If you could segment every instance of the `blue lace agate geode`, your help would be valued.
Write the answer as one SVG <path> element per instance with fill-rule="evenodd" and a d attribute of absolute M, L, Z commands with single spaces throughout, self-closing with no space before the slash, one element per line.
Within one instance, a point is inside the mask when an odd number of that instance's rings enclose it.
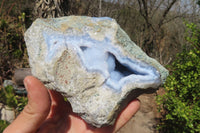
<path fill-rule="evenodd" d="M 98 18 L 74 16 L 69 17 L 67 17 L 52 19 L 37 19 L 27 31 L 25 35 L 26 44 L 28 49 L 29 59 L 33 75 L 37 77 L 45 83 L 48 88 L 56 90 L 60 92 L 67 97 L 72 106 L 74 112 L 78 113 L 85 121 L 95 126 L 100 127 L 104 125 L 109 125 L 113 124 L 118 114 L 130 100 L 130 98 L 136 97 L 133 90 L 151 88 L 156 88 L 162 84 L 169 72 L 155 60 L 149 57 L 137 46 L 132 42 L 126 34 L 113 19 L 105 17 L 103 18 Z"/>
<path fill-rule="evenodd" d="M 62 34 L 58 34 L 54 33 L 50 35 L 44 31 L 43 36 L 47 45 L 48 52 L 45 58 L 45 62 L 47 63 L 56 58 L 57 53 L 61 53 L 61 51 L 68 48 L 74 50 L 81 60 L 82 65 L 86 68 L 88 72 L 97 72 L 103 75 L 105 79 L 104 85 L 108 86 L 112 89 L 119 91 L 121 90 L 122 86 L 129 83 L 140 84 L 143 86 L 154 87 L 158 87 L 161 83 L 160 79 L 160 75 L 158 71 L 152 66 L 138 60 L 129 58 L 128 56 L 124 56 L 120 50 L 113 44 L 109 38 L 105 38 L 101 41 L 92 39 L 88 34 L 80 36 L 69 36 Z"/>

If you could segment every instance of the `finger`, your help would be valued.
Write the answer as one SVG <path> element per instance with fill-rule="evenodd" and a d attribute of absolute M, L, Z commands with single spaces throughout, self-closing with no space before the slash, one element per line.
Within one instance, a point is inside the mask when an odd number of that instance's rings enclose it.
<path fill-rule="evenodd" d="M 49 90 L 49 92 L 51 99 L 52 103 L 51 101 L 51 112 L 49 114 L 48 118 L 53 118 L 54 121 L 58 120 L 63 117 L 63 114 L 67 114 L 70 110 L 71 112 L 71 107 L 69 105 L 71 104 L 67 105 L 69 104 L 65 102 L 63 96 L 58 92 L 53 90 Z"/>
<path fill-rule="evenodd" d="M 28 103 L 18 117 L 14 120 L 12 124 L 5 129 L 4 133 L 13 133 L 11 132 L 20 133 L 35 133 L 36 131 L 42 123 L 46 118 L 49 112 L 51 103 L 49 94 L 47 90 L 43 84 L 37 79 L 31 76 L 29 76 L 25 78 L 24 83 L 28 93 Z"/>
<path fill-rule="evenodd" d="M 118 130 L 127 123 L 138 110 L 139 110 L 140 104 L 139 100 L 133 100 L 132 102 L 128 104 L 128 105 L 120 114 L 115 124 L 114 131 L 115 132 Z"/>

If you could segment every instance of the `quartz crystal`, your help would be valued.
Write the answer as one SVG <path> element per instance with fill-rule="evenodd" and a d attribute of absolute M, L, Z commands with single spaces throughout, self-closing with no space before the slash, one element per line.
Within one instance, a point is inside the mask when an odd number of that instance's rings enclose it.
<path fill-rule="evenodd" d="M 74 112 L 80 115 L 85 121 L 94 126 L 99 127 L 114 124 L 117 116 L 120 112 L 128 103 L 132 99 L 138 96 L 137 90 L 145 90 L 149 88 L 158 88 L 164 81 L 168 75 L 168 71 L 154 59 L 147 56 L 135 43 L 131 41 L 127 34 L 122 30 L 115 20 L 107 17 L 95 18 L 97 17 L 73 16 L 68 16 L 68 17 L 45 19 L 37 19 L 25 33 L 25 39 L 27 47 L 32 74 L 41 80 L 50 89 L 56 90 L 66 97 L 71 104 Z"/>

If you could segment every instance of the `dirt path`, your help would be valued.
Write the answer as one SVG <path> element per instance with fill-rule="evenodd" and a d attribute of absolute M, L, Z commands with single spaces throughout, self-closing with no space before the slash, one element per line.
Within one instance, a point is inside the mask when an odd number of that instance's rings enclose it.
<path fill-rule="evenodd" d="M 155 102 L 156 94 L 156 93 L 152 94 L 145 94 L 139 97 L 140 101 L 141 101 L 141 105 L 140 109 L 134 117 L 119 131 L 116 133 L 157 133 L 156 128 L 157 121 L 160 117 L 160 115 L 157 111 L 156 100 Z M 158 92 L 160 93 L 160 89 Z"/>

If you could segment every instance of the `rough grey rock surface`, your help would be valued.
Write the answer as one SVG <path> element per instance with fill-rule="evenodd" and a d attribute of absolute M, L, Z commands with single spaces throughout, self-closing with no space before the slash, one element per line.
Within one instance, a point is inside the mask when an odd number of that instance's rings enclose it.
<path fill-rule="evenodd" d="M 62 93 L 68 99 L 72 106 L 74 112 L 80 115 L 85 121 L 94 126 L 99 127 L 113 124 L 121 110 L 127 105 L 129 101 L 136 97 L 148 88 L 156 88 L 162 84 L 168 75 L 168 71 L 155 60 L 147 56 L 135 43 L 131 41 L 127 34 L 122 30 L 115 20 L 107 17 L 99 18 L 80 16 L 71 16 L 67 17 L 50 19 L 37 19 L 25 33 L 25 39 L 28 51 L 30 65 L 32 70 L 32 74 L 44 82 L 47 87 Z"/>

